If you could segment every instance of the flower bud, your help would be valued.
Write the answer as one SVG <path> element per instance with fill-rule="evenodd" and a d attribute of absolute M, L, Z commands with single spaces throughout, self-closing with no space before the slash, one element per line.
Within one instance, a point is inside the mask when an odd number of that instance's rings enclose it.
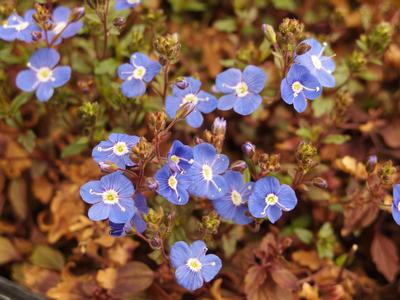
<path fill-rule="evenodd" d="M 320 177 L 315 177 L 312 181 L 312 183 L 313 185 L 322 189 L 326 189 L 328 188 L 328 184 L 326 180 L 324 178 Z"/>
<path fill-rule="evenodd" d="M 194 110 L 195 106 L 193 102 L 188 102 L 184 104 L 183 104 L 178 110 L 176 114 L 176 119 L 184 119 L 186 117 Z"/>
<path fill-rule="evenodd" d="M 126 23 L 126 18 L 120 16 L 115 18 L 114 18 L 112 23 L 113 23 L 114 26 L 119 28 L 123 27 Z"/>
<path fill-rule="evenodd" d="M 171 64 L 176 63 L 180 55 L 181 45 L 179 42 L 179 37 L 177 33 L 173 33 L 175 34 L 169 34 L 165 36 L 157 36 L 154 41 L 153 44 L 155 49 L 160 56 L 160 63 L 164 65 L 168 64 L 169 63 Z"/>
<path fill-rule="evenodd" d="M 196 145 L 201 144 L 205 142 L 204 140 L 196 136 L 194 140 L 194 142 Z"/>
<path fill-rule="evenodd" d="M 102 170 L 106 172 L 112 172 L 117 170 L 118 168 L 119 167 L 115 164 L 111 162 L 99 162 L 99 164 L 98 164 L 101 169 Z"/>
<path fill-rule="evenodd" d="M 248 157 L 251 158 L 255 153 L 255 147 L 251 142 L 247 142 L 243 144 L 241 148 L 242 148 L 243 153 Z"/>
<path fill-rule="evenodd" d="M 156 191 L 158 189 L 159 185 L 156 179 L 152 177 L 148 177 L 147 179 L 146 177 L 146 186 L 147 186 L 149 190 L 154 191 Z"/>
<path fill-rule="evenodd" d="M 372 155 L 370 156 L 369 156 L 366 166 L 366 168 L 369 173 L 373 172 L 378 161 L 378 159 L 376 155 Z"/>
<path fill-rule="evenodd" d="M 184 79 L 186 78 L 180 77 L 176 79 L 175 84 L 178 88 L 182 90 L 186 89 L 189 85 L 189 83 Z"/>
<path fill-rule="evenodd" d="M 275 44 L 277 43 L 276 34 L 274 29 L 271 25 L 267 24 L 263 24 L 262 27 L 263 30 L 266 38 L 271 44 Z"/>
<path fill-rule="evenodd" d="M 31 33 L 33 41 L 38 41 L 42 39 L 42 33 L 39 31 L 34 31 Z"/>
<path fill-rule="evenodd" d="M 214 121 L 212 127 L 212 133 L 215 135 L 220 135 L 224 136 L 226 131 L 226 124 L 227 124 L 225 119 L 224 118 L 216 117 Z"/>
<path fill-rule="evenodd" d="M 85 7 L 81 6 L 82 7 L 75 7 L 72 11 L 69 17 L 69 21 L 70 23 L 79 21 L 79 20 L 83 18 L 85 14 Z"/>
<path fill-rule="evenodd" d="M 247 166 L 246 162 L 242 160 L 238 160 L 238 161 L 233 162 L 230 167 L 231 170 L 242 172 L 243 171 L 247 168 Z"/>

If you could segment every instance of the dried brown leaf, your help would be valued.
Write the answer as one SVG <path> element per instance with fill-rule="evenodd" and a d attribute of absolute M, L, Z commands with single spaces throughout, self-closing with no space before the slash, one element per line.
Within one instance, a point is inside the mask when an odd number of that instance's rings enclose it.
<path fill-rule="evenodd" d="M 45 177 L 41 176 L 36 178 L 35 178 L 32 185 L 32 190 L 35 197 L 40 200 L 41 203 L 46 204 L 49 202 L 53 193 L 53 186 Z"/>
<path fill-rule="evenodd" d="M 321 266 L 321 260 L 320 260 L 316 251 L 308 251 L 298 250 L 300 251 L 293 252 L 292 255 L 292 259 L 297 263 L 302 266 L 307 267 L 311 270 L 314 271 L 318 270 Z"/>
<path fill-rule="evenodd" d="M 389 282 L 394 282 L 397 274 L 399 270 L 399 259 L 397 250 L 396 246 L 393 241 L 382 234 L 376 231 L 371 246 L 371 255 L 374 262 L 379 272 L 381 272 Z"/>
<path fill-rule="evenodd" d="M 21 257 L 20 256 L 18 252 L 14 246 L 8 238 L 0 236 L 0 265 L 5 264 L 11 261 L 17 260 Z"/>
<path fill-rule="evenodd" d="M 18 179 L 13 179 L 10 183 L 8 191 L 8 198 L 15 214 L 18 219 L 22 220 L 26 219 L 28 210 L 27 201 L 27 188 L 25 180 L 22 178 L 16 178 Z"/>

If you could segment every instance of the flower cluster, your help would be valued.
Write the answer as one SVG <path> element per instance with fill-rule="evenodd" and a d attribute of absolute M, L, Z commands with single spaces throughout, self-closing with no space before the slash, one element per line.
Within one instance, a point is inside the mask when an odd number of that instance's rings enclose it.
<path fill-rule="evenodd" d="M 308 39 L 300 43 L 299 47 L 302 46 L 309 48 L 309 50 L 303 54 L 295 55 L 294 62 L 290 68 L 285 78 L 282 79 L 281 86 L 281 98 L 288 104 L 293 105 L 296 111 L 300 113 L 305 111 L 307 104 L 307 99 L 313 100 L 320 96 L 322 92 L 322 87 L 332 88 L 336 84 L 334 76 L 332 74 L 336 66 L 332 57 L 324 56 L 323 53 L 326 47 L 326 44 L 321 45 L 316 39 Z"/>

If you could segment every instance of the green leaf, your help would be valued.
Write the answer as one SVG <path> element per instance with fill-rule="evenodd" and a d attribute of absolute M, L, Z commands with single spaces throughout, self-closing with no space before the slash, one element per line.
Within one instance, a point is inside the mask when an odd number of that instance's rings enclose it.
<path fill-rule="evenodd" d="M 27 151 L 31 153 L 33 150 L 36 144 L 36 137 L 35 133 L 31 130 L 28 130 L 24 135 L 20 135 L 18 138 L 18 141 Z"/>
<path fill-rule="evenodd" d="M 11 115 L 15 115 L 19 110 L 21 106 L 28 102 L 32 95 L 31 93 L 20 93 L 20 94 L 16 96 L 13 100 L 11 104 L 10 111 Z"/>
<path fill-rule="evenodd" d="M 213 26 L 217 29 L 222 32 L 229 32 L 227 33 L 234 32 L 236 29 L 236 20 L 233 18 L 224 18 L 226 19 L 219 20 L 215 22 Z"/>
<path fill-rule="evenodd" d="M 339 145 L 343 144 L 351 139 L 351 136 L 347 135 L 336 134 L 332 134 L 325 137 L 326 138 L 322 141 L 326 144 L 335 144 Z"/>
<path fill-rule="evenodd" d="M 333 99 L 329 98 L 318 98 L 313 101 L 312 102 L 312 107 L 314 112 L 314 116 L 317 118 L 321 117 L 323 115 L 331 112 L 333 108 L 335 103 Z"/>
<path fill-rule="evenodd" d="M 64 158 L 79 154 L 86 150 L 89 145 L 89 139 L 86 137 L 81 137 L 73 143 L 67 146 L 62 150 L 61 157 Z"/>
<path fill-rule="evenodd" d="M 49 269 L 60 271 L 63 269 L 65 262 L 64 258 L 61 252 L 50 247 L 42 245 L 38 245 L 34 250 L 30 258 L 32 263 L 38 266 Z"/>
<path fill-rule="evenodd" d="M 114 58 L 109 58 L 97 64 L 94 71 L 96 75 L 102 75 L 107 74 L 111 76 L 115 75 L 116 69 L 118 68 L 119 64 Z"/>
<path fill-rule="evenodd" d="M 310 230 L 302 228 L 294 228 L 294 232 L 299 239 L 306 244 L 310 244 L 312 242 L 313 238 L 313 234 Z"/>

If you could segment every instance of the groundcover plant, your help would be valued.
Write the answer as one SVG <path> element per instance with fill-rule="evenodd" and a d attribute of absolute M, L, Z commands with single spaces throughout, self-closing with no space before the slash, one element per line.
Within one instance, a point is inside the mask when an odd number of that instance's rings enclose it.
<path fill-rule="evenodd" d="M 252 300 L 319 299 L 399 299 L 400 191 L 398 163 L 400 158 L 400 51 L 399 40 L 400 8 L 396 1 L 305 1 L 255 0 L 216 1 L 151 0 L 23 1 L 4 0 L 0 4 L 0 248 L 1 275 L 49 299 L 248 299 Z"/>

